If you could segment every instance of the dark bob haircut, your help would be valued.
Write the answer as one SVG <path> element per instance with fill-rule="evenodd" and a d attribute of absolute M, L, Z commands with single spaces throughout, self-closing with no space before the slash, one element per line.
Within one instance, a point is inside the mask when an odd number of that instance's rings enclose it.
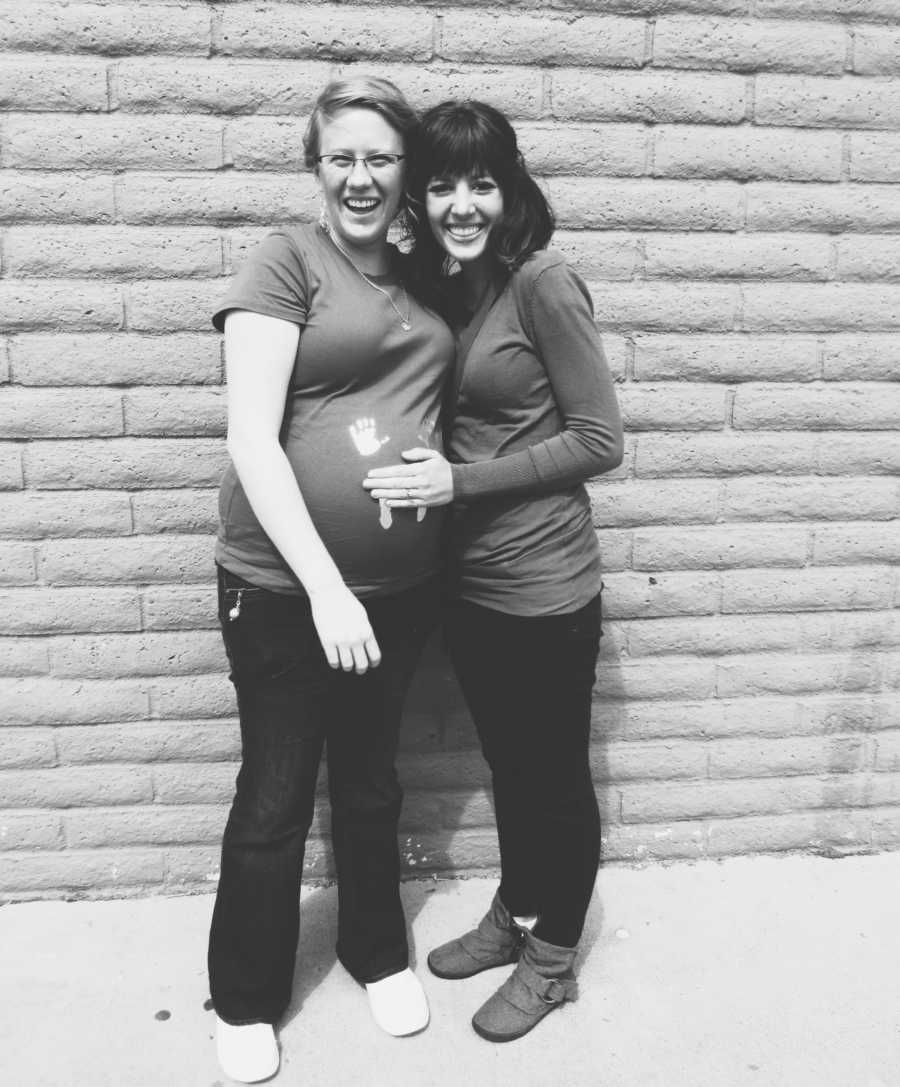
<path fill-rule="evenodd" d="M 410 201 L 414 214 L 414 259 L 420 273 L 430 278 L 440 274 L 446 255 L 431 232 L 425 212 L 427 184 L 436 176 L 450 181 L 469 176 L 490 175 L 499 186 L 504 202 L 503 216 L 489 236 L 490 251 L 500 265 L 512 271 L 534 252 L 547 246 L 555 229 L 553 214 L 546 198 L 528 171 L 519 149 L 514 129 L 501 111 L 479 100 L 446 101 L 430 109 L 422 116 L 408 182 Z"/>

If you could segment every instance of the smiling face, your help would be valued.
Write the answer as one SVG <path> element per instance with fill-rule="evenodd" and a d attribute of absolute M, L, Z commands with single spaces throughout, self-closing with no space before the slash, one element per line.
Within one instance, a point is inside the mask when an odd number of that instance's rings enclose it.
<path fill-rule="evenodd" d="M 429 224 L 436 240 L 446 252 L 464 266 L 473 262 L 486 262 L 490 260 L 489 240 L 491 232 L 502 217 L 504 209 L 503 195 L 498 185 L 489 174 L 479 173 L 474 175 L 453 179 L 433 177 L 426 186 L 426 210 Z"/>
<path fill-rule="evenodd" d="M 324 200 L 330 226 L 339 244 L 360 262 L 361 267 L 370 272 L 383 271 L 382 262 L 388 229 L 396 215 L 403 195 L 405 174 L 403 161 L 387 165 L 375 163 L 368 167 L 360 160 L 364 157 L 404 154 L 403 137 L 378 113 L 367 108 L 349 107 L 338 111 L 321 126 L 319 156 L 339 156 L 356 160 L 350 168 L 339 168 L 326 160 L 318 165 L 317 178 Z"/>

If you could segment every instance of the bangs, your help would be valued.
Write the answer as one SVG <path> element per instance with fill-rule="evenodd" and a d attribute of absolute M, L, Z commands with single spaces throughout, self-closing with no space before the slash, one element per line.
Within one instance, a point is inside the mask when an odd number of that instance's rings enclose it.
<path fill-rule="evenodd" d="M 422 169 L 427 178 L 438 177 L 452 182 L 467 177 L 491 176 L 498 184 L 509 171 L 508 154 L 497 136 L 475 116 L 464 114 L 435 127 L 427 133 L 422 151 Z"/>

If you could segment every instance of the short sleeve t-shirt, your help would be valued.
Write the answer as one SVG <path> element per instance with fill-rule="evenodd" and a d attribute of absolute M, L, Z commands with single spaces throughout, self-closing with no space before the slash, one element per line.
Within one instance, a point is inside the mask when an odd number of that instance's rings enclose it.
<path fill-rule="evenodd" d="M 280 439 L 317 530 L 349 588 L 360 597 L 396 592 L 428 579 L 439 571 L 442 509 L 390 509 L 371 498 L 361 485 L 369 469 L 402 462 L 401 451 L 420 446 L 441 449 L 439 410 L 447 376 L 455 355 L 453 337 L 443 321 L 401 288 L 399 252 L 395 257 L 395 270 L 385 276 L 368 276 L 382 291 L 374 289 L 318 225 L 273 233 L 265 238 L 241 268 L 212 320 L 221 331 L 228 310 L 242 309 L 291 321 L 302 326 L 295 363 L 289 385 Z M 220 489 L 216 559 L 221 565 L 256 585 L 281 592 L 303 594 L 303 588 L 257 521 L 233 465 L 228 465 Z M 383 292 L 387 291 L 405 317 L 408 305 L 410 330 L 403 329 L 399 315 Z"/>

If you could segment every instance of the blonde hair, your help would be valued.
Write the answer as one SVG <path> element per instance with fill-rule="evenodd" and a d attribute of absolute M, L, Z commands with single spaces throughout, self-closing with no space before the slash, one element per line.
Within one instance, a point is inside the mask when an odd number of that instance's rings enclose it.
<path fill-rule="evenodd" d="M 304 160 L 308 169 L 315 171 L 319 154 L 322 123 L 331 119 L 339 111 L 346 108 L 365 108 L 380 114 L 403 138 L 405 152 L 418 126 L 417 115 L 400 90 L 389 80 L 374 76 L 357 76 L 352 78 L 332 81 L 324 89 L 316 100 L 303 138 Z"/>

